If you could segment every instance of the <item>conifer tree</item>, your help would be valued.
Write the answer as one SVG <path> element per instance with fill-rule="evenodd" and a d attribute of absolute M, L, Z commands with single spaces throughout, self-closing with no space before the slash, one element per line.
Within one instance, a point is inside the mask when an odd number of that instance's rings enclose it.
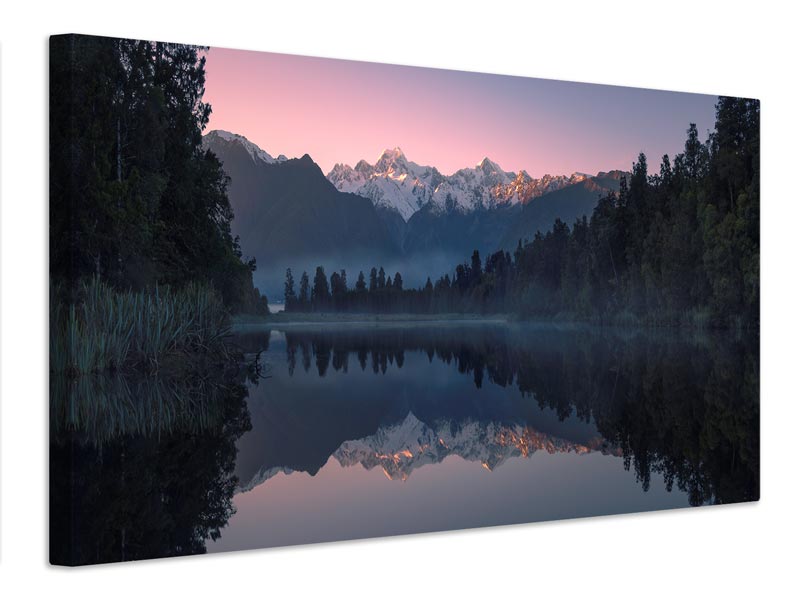
<path fill-rule="evenodd" d="M 386 278 L 384 268 L 381 266 L 379 269 L 377 279 L 377 289 L 384 289 L 386 285 Z"/>
<path fill-rule="evenodd" d="M 310 307 L 310 292 L 309 277 L 305 270 L 302 274 L 300 282 L 299 291 L 298 302 L 300 310 L 307 311 Z"/>
<path fill-rule="evenodd" d="M 376 268 L 373 266 L 370 272 L 369 289 L 370 292 L 375 292 L 378 288 L 378 277 Z"/>
<path fill-rule="evenodd" d="M 330 303 L 330 292 L 327 279 L 324 270 L 323 266 L 318 266 L 315 273 L 311 297 L 312 310 L 328 310 Z"/>
<path fill-rule="evenodd" d="M 287 267 L 286 272 L 286 279 L 284 289 L 284 295 L 285 309 L 287 312 L 293 310 L 296 300 L 297 300 L 294 288 L 294 281 L 291 269 Z"/>

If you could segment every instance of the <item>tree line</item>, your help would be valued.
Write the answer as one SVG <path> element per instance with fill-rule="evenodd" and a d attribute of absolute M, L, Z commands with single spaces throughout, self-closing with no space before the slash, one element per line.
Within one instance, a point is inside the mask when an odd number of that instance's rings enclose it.
<path fill-rule="evenodd" d="M 382 269 L 371 269 L 368 280 L 361 271 L 354 287 L 348 287 L 345 271 L 334 273 L 328 280 L 322 267 L 317 268 L 312 283 L 304 272 L 296 293 L 292 272 L 287 270 L 285 293 L 286 311 L 349 311 L 435 313 L 514 313 L 524 318 L 553 317 L 588 321 L 727 327 L 754 327 L 759 322 L 759 242 L 760 110 L 758 100 L 719 97 L 714 130 L 703 143 L 695 125 L 690 123 L 683 152 L 671 159 L 664 154 L 657 174 L 649 175 L 646 155 L 640 154 L 628 177 L 622 177 L 619 191 L 602 194 L 591 216 L 578 219 L 571 227 L 557 218 L 550 230 L 520 242 L 514 252 L 498 251 L 482 260 L 478 251 L 451 272 L 416 289 L 404 289 L 401 274 L 390 277 Z"/>
<path fill-rule="evenodd" d="M 287 269 L 284 290 L 285 311 L 290 312 L 323 312 L 327 311 L 340 312 L 418 312 L 416 296 L 425 290 L 404 289 L 402 276 L 398 271 L 393 277 L 387 274 L 383 267 L 371 269 L 368 279 L 361 270 L 353 287 L 348 287 L 347 274 L 344 269 L 333 273 L 328 280 L 323 266 L 317 266 L 312 282 L 307 272 L 303 272 L 296 291 L 292 269 Z"/>
<path fill-rule="evenodd" d="M 81 280 L 96 278 L 121 290 L 149 289 L 160 283 L 181 287 L 191 282 L 208 282 L 217 289 L 229 309 L 236 312 L 266 312 L 268 303 L 251 282 L 256 261 L 244 259 L 230 226 L 234 215 L 227 197 L 228 180 L 217 157 L 201 148 L 202 134 L 212 110 L 203 99 L 205 80 L 205 48 L 178 44 L 75 35 L 51 37 L 50 48 L 50 266 L 51 278 L 74 291 Z"/>

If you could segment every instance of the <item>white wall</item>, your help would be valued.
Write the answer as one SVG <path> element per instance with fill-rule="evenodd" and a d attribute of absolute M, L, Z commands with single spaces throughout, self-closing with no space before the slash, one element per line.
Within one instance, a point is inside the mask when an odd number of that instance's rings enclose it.
<path fill-rule="evenodd" d="M 33 592 L 69 597 L 167 598 L 170 591 L 185 597 L 328 595 L 398 597 L 505 596 L 732 597 L 779 594 L 780 585 L 796 585 L 797 486 L 796 443 L 798 393 L 795 384 L 798 331 L 796 319 L 798 212 L 798 129 L 796 16 L 767 2 L 585 2 L 512 3 L 499 0 L 452 4 L 390 0 L 367 2 L 280 3 L 227 1 L 185 3 L 143 0 L 116 4 L 73 0 L 48 4 L 5 3 L 0 18 L 2 249 L 1 494 L 0 594 L 5 598 L 34 597 Z M 47 156 L 47 35 L 70 31 L 345 58 L 762 98 L 763 212 L 762 501 L 756 504 L 305 547 L 72 570 L 49 568 L 46 557 L 47 370 L 46 366 Z"/>

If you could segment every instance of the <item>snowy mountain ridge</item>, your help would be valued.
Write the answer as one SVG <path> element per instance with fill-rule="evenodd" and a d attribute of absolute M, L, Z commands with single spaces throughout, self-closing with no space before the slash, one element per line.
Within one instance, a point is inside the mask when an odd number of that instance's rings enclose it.
<path fill-rule="evenodd" d="M 414 213 L 427 206 L 436 213 L 456 212 L 467 213 L 475 210 L 525 204 L 537 197 L 594 178 L 586 173 L 576 172 L 570 175 L 545 175 L 538 179 L 531 177 L 524 169 L 516 173 L 503 170 L 498 164 L 486 157 L 473 168 L 463 168 L 450 175 L 443 175 L 436 167 L 420 165 L 407 159 L 400 147 L 384 150 L 374 165 L 362 159 L 354 167 L 338 162 L 327 175 L 327 179 L 340 191 L 354 193 L 371 200 L 375 206 L 397 212 L 406 223 Z M 223 130 L 214 130 L 204 135 L 202 144 L 205 149 L 221 144 L 241 145 L 255 163 L 273 164 L 288 161 L 287 157 L 281 154 L 276 158 L 242 135 Z M 607 174 L 600 172 L 596 177 L 602 177 Z"/>
<path fill-rule="evenodd" d="M 222 141 L 229 144 L 239 144 L 244 148 L 255 162 L 260 161 L 269 164 L 279 163 L 287 161 L 287 157 L 281 154 L 276 159 L 245 137 L 241 135 L 222 130 L 213 130 L 203 136 L 202 144 L 204 149 L 208 149 L 213 142 Z"/>
<path fill-rule="evenodd" d="M 364 160 L 359 161 L 354 168 L 338 162 L 326 176 L 340 191 L 351 192 L 369 198 L 377 206 L 396 211 L 406 221 L 418 210 L 428 204 L 437 212 L 454 211 L 467 212 L 483 208 L 487 209 L 505 205 L 524 204 L 539 196 L 588 179 L 591 175 L 576 172 L 569 176 L 561 175 L 545 175 L 539 179 L 532 178 L 524 169 L 516 173 L 506 171 L 487 157 L 474 167 L 461 169 L 448 176 L 442 174 L 436 167 L 422 166 L 407 159 L 400 148 L 384 150 L 375 164 L 371 165 Z"/>

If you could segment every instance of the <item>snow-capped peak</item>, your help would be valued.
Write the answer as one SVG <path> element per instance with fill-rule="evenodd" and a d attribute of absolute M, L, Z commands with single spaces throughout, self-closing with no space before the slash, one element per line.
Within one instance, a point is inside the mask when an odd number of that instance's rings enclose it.
<path fill-rule="evenodd" d="M 476 168 L 479 168 L 485 172 L 503 172 L 499 165 L 491 160 L 487 157 L 484 157 L 481 162 L 476 165 Z"/>
<path fill-rule="evenodd" d="M 399 146 L 391 150 L 387 149 L 380 156 L 374 167 L 375 172 L 387 174 L 390 176 L 407 174 L 408 170 L 408 164 L 405 156 Z"/>
<path fill-rule="evenodd" d="M 388 160 L 403 158 L 401 159 L 405 159 L 405 155 L 400 147 L 395 147 L 392 149 L 386 149 L 381 155 L 378 160 L 390 159 Z"/>
<path fill-rule="evenodd" d="M 347 164 L 337 163 L 328 174 L 328 178 L 340 191 L 356 193 L 372 200 L 376 206 L 395 211 L 406 220 L 430 200 L 432 190 L 441 182 L 441 174 L 434 168 L 421 166 L 408 160 L 400 147 L 384 150 L 374 165 L 360 159 L 354 168 Z"/>
<path fill-rule="evenodd" d="M 281 162 L 288 160 L 286 156 L 282 154 L 275 158 L 242 135 L 223 130 L 212 130 L 203 137 L 203 147 L 208 148 L 211 143 L 216 140 L 222 140 L 227 143 L 236 143 L 241 145 L 249 154 L 254 161 L 260 161 L 269 164 Z"/>
<path fill-rule="evenodd" d="M 327 177 L 340 191 L 351 192 L 369 198 L 378 207 L 395 211 L 406 221 L 423 206 L 429 205 L 436 211 L 454 211 L 466 212 L 476 209 L 527 203 L 534 198 L 579 182 L 590 177 L 582 173 L 556 176 L 546 175 L 539 179 L 533 179 L 524 169 L 516 173 L 505 171 L 495 162 L 485 156 L 474 168 L 461 169 L 446 177 L 434 167 L 419 165 L 407 159 L 400 147 L 383 150 L 374 166 L 362 159 L 353 168 L 345 164 L 336 164 Z"/>

